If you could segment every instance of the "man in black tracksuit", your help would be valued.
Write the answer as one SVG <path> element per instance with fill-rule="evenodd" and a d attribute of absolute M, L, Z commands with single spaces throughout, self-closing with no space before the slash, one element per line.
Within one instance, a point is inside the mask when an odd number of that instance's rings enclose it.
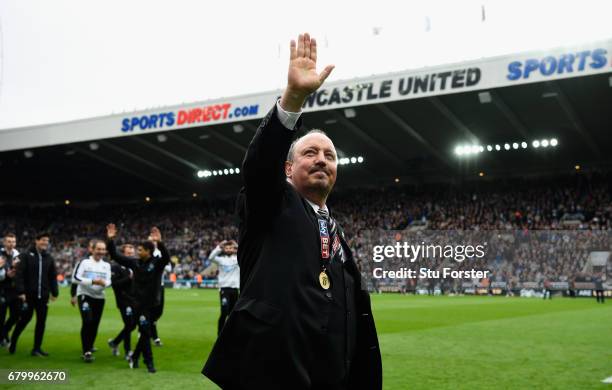
<path fill-rule="evenodd" d="M 151 331 L 151 338 L 156 346 L 161 346 L 163 345 L 157 331 L 157 322 L 161 317 L 163 313 L 164 303 L 164 293 L 163 272 L 159 274 L 158 286 L 160 286 L 156 295 L 155 304 L 151 311 L 152 320 Z M 169 272 L 172 270 L 172 263 L 169 263 L 163 270 Z M 154 256 L 159 257 L 161 253 L 156 249 L 154 252 Z"/>
<path fill-rule="evenodd" d="M 145 241 L 138 245 L 137 250 L 138 258 L 121 255 L 117 250 L 113 240 L 117 231 L 115 224 L 108 224 L 107 229 L 107 246 L 110 257 L 118 263 L 134 271 L 134 296 L 136 305 L 135 316 L 138 322 L 140 337 L 132 358 L 130 360 L 130 366 L 134 368 L 138 366 L 139 355 L 142 351 L 144 361 L 150 373 L 156 372 L 154 365 L 150 342 L 152 317 L 151 310 L 154 306 L 159 286 L 159 277 L 170 258 L 165 246 L 161 241 L 161 234 L 158 228 L 152 227 L 150 237 L 152 241 Z M 154 241 L 161 253 L 161 257 L 154 257 L 153 252 L 155 248 Z"/>
<path fill-rule="evenodd" d="M 45 233 L 40 233 L 36 237 L 34 246 L 20 255 L 20 259 L 16 275 L 16 291 L 22 303 L 22 312 L 11 337 L 11 344 L 8 351 L 12 354 L 15 352 L 18 338 L 29 322 L 36 310 L 36 321 L 34 347 L 31 353 L 34 356 L 49 356 L 41 348 L 47 314 L 47 307 L 50 296 L 52 301 L 56 300 L 59 294 L 56 276 L 57 277 L 54 259 L 47 251 L 49 244 L 49 235 Z"/>
<path fill-rule="evenodd" d="M 594 280 L 596 296 L 596 301 L 603 304 L 605 301 L 604 293 L 603 282 L 602 274 L 600 274 L 596 276 Z"/>
<path fill-rule="evenodd" d="M 151 338 L 156 346 L 161 346 L 163 345 L 157 331 L 157 322 L 161 317 L 163 313 L 164 303 L 164 294 L 163 275 L 163 271 L 159 276 L 159 284 L 158 291 L 156 295 L 155 304 L 151 311 L 152 319 L 151 334 Z"/>
<path fill-rule="evenodd" d="M 133 271 L 115 262 L 111 263 L 112 285 L 116 301 L 116 305 L 120 312 L 124 325 L 122 329 L 116 337 L 108 341 L 109 346 L 111 347 L 115 356 L 119 354 L 118 349 L 118 345 L 123 341 L 124 350 L 126 359 L 131 358 L 131 333 L 135 326 L 134 317 L 133 278 Z M 124 250 L 123 256 L 129 256 Z"/>

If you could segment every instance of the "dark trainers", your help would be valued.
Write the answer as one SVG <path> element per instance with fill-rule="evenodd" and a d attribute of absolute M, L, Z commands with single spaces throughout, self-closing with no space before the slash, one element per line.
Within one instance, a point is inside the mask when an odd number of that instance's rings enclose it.
<path fill-rule="evenodd" d="M 33 349 L 31 353 L 32 356 L 44 357 L 48 357 L 49 355 L 48 353 L 40 349 Z"/>
<path fill-rule="evenodd" d="M 95 359 L 91 351 L 90 353 L 89 351 L 84 354 L 83 355 L 83 359 L 86 363 L 90 363 L 94 361 Z"/>
<path fill-rule="evenodd" d="M 131 369 L 137 369 L 139 366 L 138 359 L 135 359 L 131 357 L 128 360 L 128 364 Z"/>
<path fill-rule="evenodd" d="M 108 341 L 108 345 L 111 349 L 113 356 L 119 356 L 119 351 L 118 347 L 113 341 L 113 339 L 109 339 Z"/>
<path fill-rule="evenodd" d="M 16 349 L 16 342 L 11 342 L 9 345 L 9 346 L 8 350 L 10 354 L 14 354 Z"/>
<path fill-rule="evenodd" d="M 156 370 L 153 364 L 154 363 L 147 363 L 147 369 L 149 373 L 156 373 Z"/>

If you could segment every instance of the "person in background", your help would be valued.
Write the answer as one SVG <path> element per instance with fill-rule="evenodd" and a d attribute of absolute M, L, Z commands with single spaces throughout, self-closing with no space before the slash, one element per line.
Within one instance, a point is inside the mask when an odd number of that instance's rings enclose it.
<path fill-rule="evenodd" d="M 9 334 L 12 328 L 18 321 L 20 310 L 20 302 L 17 296 L 15 278 L 19 261 L 19 252 L 16 248 L 16 235 L 10 232 L 5 234 L 3 241 L 3 246 L 0 250 L 0 262 L 4 263 L 0 267 L 0 284 L 0 346 L 4 347 L 9 345 Z M 6 315 L 8 311 L 9 317 L 6 321 Z"/>
<path fill-rule="evenodd" d="M 603 282 L 604 282 L 602 273 L 599 273 L 595 278 L 594 280 L 596 297 L 596 301 L 599 303 L 605 303 L 605 298 L 604 293 Z"/>
<path fill-rule="evenodd" d="M 74 281 L 78 284 L 77 291 L 78 303 L 82 319 L 81 338 L 83 355 L 82 356 L 83 360 L 87 363 L 93 362 L 94 358 L 92 354 L 93 347 L 97 334 L 104 307 L 105 301 L 104 289 L 111 285 L 111 265 L 103 259 L 107 252 L 106 245 L 103 241 L 94 241 L 92 254 L 87 258 L 80 261 L 74 273 Z"/>
<path fill-rule="evenodd" d="M 21 315 L 11 336 L 9 349 L 9 353 L 15 354 L 17 343 L 20 335 L 30 321 L 36 311 L 36 323 L 34 337 L 34 344 L 30 355 L 44 357 L 50 355 L 41 349 L 47 316 L 49 299 L 54 302 L 59 294 L 57 282 L 57 276 L 54 259 L 48 252 L 50 240 L 49 233 L 38 233 L 35 238 L 35 245 L 20 255 L 20 261 L 18 265 L 15 281 L 17 294 L 22 306 Z"/>
<path fill-rule="evenodd" d="M 552 299 L 552 295 L 551 282 L 547 277 L 543 282 L 543 297 L 544 301 L 547 297 L 550 301 Z"/>
<path fill-rule="evenodd" d="M 118 346 L 123 341 L 125 359 L 129 361 L 133 354 L 131 347 L 131 333 L 136 325 L 134 318 L 134 310 L 135 304 L 133 294 L 133 271 L 113 261 L 111 265 L 111 279 L 117 307 L 120 313 L 123 323 L 123 328 L 115 338 L 108 340 L 108 344 L 111 349 L 114 356 L 119 356 L 119 351 Z M 136 256 L 135 247 L 131 244 L 124 244 L 121 248 L 121 255 L 132 258 Z"/>
<path fill-rule="evenodd" d="M 209 260 L 217 265 L 219 270 L 218 281 L 220 298 L 221 312 L 218 321 L 218 334 L 220 334 L 227 318 L 234 307 L 239 295 L 240 277 L 240 269 L 238 263 L 237 256 L 238 244 L 233 240 L 229 241 L 223 241 L 209 254 Z"/>
<path fill-rule="evenodd" d="M 71 293 L 70 291 L 71 297 L 70 302 L 73 307 L 77 307 L 76 306 L 78 302 L 77 295 L 77 289 L 78 283 L 75 283 L 74 278 L 74 270 L 78 269 L 80 258 L 76 263 L 73 272 L 71 282 Z M 91 255 L 93 252 L 93 244 L 94 244 L 96 240 L 89 240 L 87 250 L 88 255 Z"/>
<path fill-rule="evenodd" d="M 163 313 L 165 296 L 165 288 L 163 278 L 164 273 L 170 273 L 172 270 L 172 262 L 169 262 L 164 268 L 163 272 L 159 276 L 159 287 L 156 295 L 155 304 L 151 312 L 152 319 L 151 330 L 151 338 L 153 341 L 155 346 L 161 347 L 163 344 L 158 334 L 157 325 L 158 320 L 160 319 Z M 161 257 L 161 252 L 156 246 L 154 253 L 154 257 Z"/>
<path fill-rule="evenodd" d="M 134 293 L 136 306 L 135 315 L 137 319 L 140 336 L 132 357 L 129 361 L 130 368 L 137 368 L 141 352 L 149 373 L 156 373 L 150 342 L 151 332 L 151 311 L 155 304 L 156 294 L 159 287 L 159 274 L 163 273 L 164 267 L 169 263 L 170 259 L 168 252 L 162 241 L 161 233 L 157 227 L 152 227 L 150 237 L 152 241 L 143 241 L 137 248 L 137 257 L 128 257 L 118 253 L 114 242 L 117 232 L 116 226 L 112 223 L 107 226 L 107 245 L 110 257 L 118 263 L 134 271 Z M 155 246 L 161 251 L 161 257 L 153 257 Z"/>

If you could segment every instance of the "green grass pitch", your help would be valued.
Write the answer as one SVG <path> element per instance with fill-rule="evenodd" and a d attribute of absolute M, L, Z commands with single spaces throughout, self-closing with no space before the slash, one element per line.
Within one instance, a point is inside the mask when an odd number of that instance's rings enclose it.
<path fill-rule="evenodd" d="M 386 294 L 371 296 L 382 351 L 385 389 L 523 389 L 527 388 L 574 389 L 607 388 L 600 380 L 612 375 L 612 302 L 597 305 L 594 299 L 559 298 L 548 301 L 537 299 L 494 297 L 421 297 Z M 80 317 L 76 309 L 69 305 L 68 289 L 63 288 L 58 301 L 50 305 L 43 348 L 51 354 L 48 358 L 29 357 L 33 339 L 33 320 L 22 335 L 15 356 L 10 356 L 6 350 L 0 350 L 0 369 L 56 369 L 69 371 L 70 384 L 64 387 L 84 388 L 183 389 L 194 387 L 212 389 L 217 388 L 199 374 L 216 336 L 216 321 L 219 313 L 218 292 L 211 290 L 166 290 L 165 312 L 157 327 L 165 346 L 153 347 L 158 374 L 151 375 L 143 368 L 131 371 L 122 358 L 112 356 L 105 342 L 119 331 L 121 322 L 110 290 L 96 343 L 98 350 L 95 363 L 87 364 L 80 360 Z M 0 385 L 4 388 L 18 388 L 24 385 Z"/>

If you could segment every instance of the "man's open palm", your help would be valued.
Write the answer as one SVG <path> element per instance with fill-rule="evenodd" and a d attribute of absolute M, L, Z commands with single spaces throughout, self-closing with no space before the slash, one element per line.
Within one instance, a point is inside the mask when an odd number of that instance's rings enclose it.
<path fill-rule="evenodd" d="M 326 66 L 321 73 L 317 73 L 316 67 L 317 57 L 317 44 L 315 39 L 310 37 L 308 33 L 299 35 L 297 43 L 291 39 L 290 48 L 290 59 L 288 75 L 288 88 L 305 96 L 317 90 L 323 83 L 330 74 L 334 67 L 333 65 Z"/>
<path fill-rule="evenodd" d="M 107 232 L 107 237 L 111 239 L 115 237 L 117 232 L 116 225 L 112 223 L 110 224 L 108 224 L 106 228 Z"/>

